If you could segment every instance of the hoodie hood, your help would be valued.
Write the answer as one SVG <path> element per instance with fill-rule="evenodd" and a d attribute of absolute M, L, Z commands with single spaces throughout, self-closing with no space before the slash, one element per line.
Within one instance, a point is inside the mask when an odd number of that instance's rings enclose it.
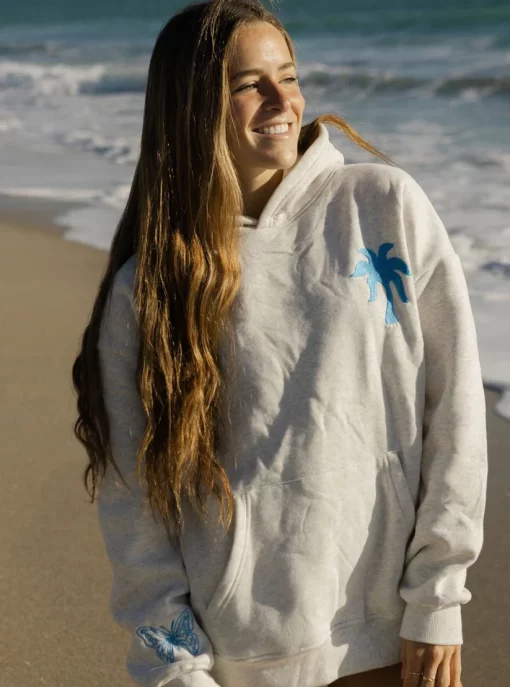
<path fill-rule="evenodd" d="M 270 198 L 262 212 L 259 220 L 242 214 L 238 219 L 241 231 L 249 231 L 255 228 L 269 228 L 286 224 L 292 221 L 323 187 L 329 175 L 322 174 L 331 167 L 344 164 L 344 156 L 330 141 L 328 129 L 321 122 L 319 135 L 279 185 Z"/>

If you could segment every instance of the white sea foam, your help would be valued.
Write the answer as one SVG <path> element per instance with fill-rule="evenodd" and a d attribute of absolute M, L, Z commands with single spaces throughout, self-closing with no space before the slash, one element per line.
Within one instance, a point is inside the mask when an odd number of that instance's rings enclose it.
<path fill-rule="evenodd" d="M 125 206 L 128 199 L 129 194 L 131 186 L 126 184 L 115 188 L 108 194 L 103 197 L 102 202 L 105 206 L 122 210 Z"/>
<path fill-rule="evenodd" d="M 102 197 L 100 193 L 97 189 L 69 189 L 45 187 L 24 187 L 20 188 L 4 187 L 0 189 L 3 194 L 13 197 L 21 197 L 60 200 L 58 201 L 94 202 L 101 201 Z"/>
<path fill-rule="evenodd" d="M 84 84 L 97 83 L 102 78 L 107 69 L 104 65 L 80 66 L 73 66 L 62 64 L 46 65 L 5 60 L 0 63 L 0 90 L 5 91 L 17 89 L 47 96 L 62 95 L 74 96 L 79 94 L 81 88 Z"/>
<path fill-rule="evenodd" d="M 0 119 L 0 133 L 6 133 L 15 130 L 19 130 L 23 128 L 23 123 L 16 117 L 10 117 L 6 119 Z"/>
<path fill-rule="evenodd" d="M 66 228 L 63 239 L 88 245 L 105 251 L 109 250 L 116 227 L 120 219 L 121 211 L 117 208 L 104 205 L 94 205 L 71 211 L 58 218 L 57 223 L 61 226 Z"/>
<path fill-rule="evenodd" d="M 137 158 L 137 152 L 126 138 L 117 136 L 109 136 L 89 131 L 76 130 L 63 135 L 56 135 L 55 140 L 67 146 L 81 150 L 94 153 L 102 156 L 106 159 L 114 161 L 118 164 L 135 163 Z"/>

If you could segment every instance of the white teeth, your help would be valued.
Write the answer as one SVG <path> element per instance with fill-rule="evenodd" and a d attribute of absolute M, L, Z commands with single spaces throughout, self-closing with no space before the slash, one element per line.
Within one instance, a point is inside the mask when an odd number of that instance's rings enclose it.
<path fill-rule="evenodd" d="M 289 129 L 289 124 L 284 124 L 273 127 L 264 127 L 259 129 L 255 129 L 255 132 L 266 134 L 279 134 L 286 133 Z"/>

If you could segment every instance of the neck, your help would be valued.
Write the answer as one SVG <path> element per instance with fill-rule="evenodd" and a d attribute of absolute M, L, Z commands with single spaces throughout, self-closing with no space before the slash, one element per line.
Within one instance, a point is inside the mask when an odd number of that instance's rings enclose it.
<path fill-rule="evenodd" d="M 243 214 L 258 219 L 271 196 L 284 178 L 285 170 L 265 170 L 262 174 L 248 179 L 241 177 L 241 189 L 243 200 Z"/>

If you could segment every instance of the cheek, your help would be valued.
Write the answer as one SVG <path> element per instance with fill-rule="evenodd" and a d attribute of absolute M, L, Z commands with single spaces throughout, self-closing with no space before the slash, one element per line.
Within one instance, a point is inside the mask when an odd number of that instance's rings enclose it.
<path fill-rule="evenodd" d="M 301 112 L 301 115 L 303 113 L 306 105 L 306 101 L 302 94 L 300 94 L 297 98 L 296 104 L 296 108 Z"/>
<path fill-rule="evenodd" d="M 232 107 L 232 116 L 235 127 L 238 132 L 243 131 L 248 126 L 251 116 L 249 109 L 245 104 L 238 103 L 234 103 Z"/>

